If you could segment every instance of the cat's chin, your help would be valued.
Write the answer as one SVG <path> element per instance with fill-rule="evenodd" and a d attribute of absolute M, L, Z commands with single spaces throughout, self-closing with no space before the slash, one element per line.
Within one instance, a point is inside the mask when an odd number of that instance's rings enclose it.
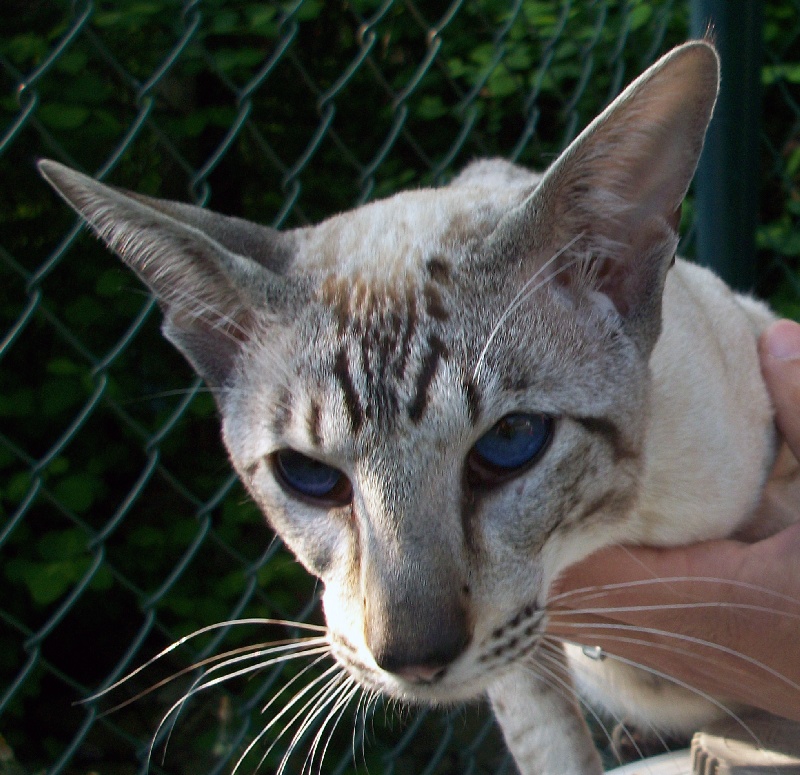
<path fill-rule="evenodd" d="M 411 705 L 444 706 L 473 701 L 482 698 L 491 684 L 509 669 L 514 667 L 514 662 L 488 667 L 466 655 L 447 667 L 439 676 L 431 680 L 408 680 L 369 664 L 360 658 L 357 651 L 350 643 L 332 637 L 330 650 L 336 661 L 368 691 L 373 691 Z"/>
<path fill-rule="evenodd" d="M 482 697 L 495 676 L 476 676 L 462 680 L 455 675 L 451 678 L 446 677 L 440 680 L 424 683 L 408 681 L 388 673 L 345 664 L 345 668 L 365 689 L 379 692 L 383 695 L 410 705 L 446 706 L 473 701 Z"/>

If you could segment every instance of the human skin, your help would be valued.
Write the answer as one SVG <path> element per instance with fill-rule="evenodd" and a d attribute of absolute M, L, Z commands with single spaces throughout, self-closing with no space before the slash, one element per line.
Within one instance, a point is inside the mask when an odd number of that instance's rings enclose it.
<path fill-rule="evenodd" d="M 640 547 L 616 547 L 604 550 L 569 568 L 556 583 L 551 594 L 549 632 L 564 639 L 602 648 L 611 658 L 618 657 L 672 677 L 680 683 L 719 698 L 757 707 L 800 722 L 800 522 L 754 544 L 736 540 L 716 540 L 676 549 Z M 768 483 L 760 509 L 762 515 L 783 524 L 800 519 L 800 480 L 793 457 L 800 460 L 800 325 L 786 320 L 773 324 L 758 342 L 762 371 L 776 408 L 776 421 L 786 443 Z"/>

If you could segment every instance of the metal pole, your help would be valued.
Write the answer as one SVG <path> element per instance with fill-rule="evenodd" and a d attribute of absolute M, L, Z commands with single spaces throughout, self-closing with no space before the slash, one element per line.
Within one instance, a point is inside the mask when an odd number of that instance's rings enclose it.
<path fill-rule="evenodd" d="M 691 0 L 691 30 L 693 37 L 702 37 L 709 30 L 716 44 L 722 61 L 721 90 L 695 178 L 695 199 L 697 226 L 697 262 L 713 269 L 738 290 L 752 290 L 756 277 L 755 252 L 755 233 L 758 219 L 760 100 L 763 13 L 763 0 Z"/>

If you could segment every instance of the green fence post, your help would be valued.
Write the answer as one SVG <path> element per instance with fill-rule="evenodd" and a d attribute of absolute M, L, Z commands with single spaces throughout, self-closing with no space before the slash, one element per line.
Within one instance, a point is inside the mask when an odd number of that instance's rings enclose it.
<path fill-rule="evenodd" d="M 756 277 L 755 254 L 755 233 L 758 219 L 760 99 L 763 11 L 763 0 L 691 0 L 691 28 L 693 37 L 702 37 L 710 28 L 722 61 L 721 91 L 695 179 L 695 196 L 697 231 L 696 256 L 698 263 L 712 268 L 737 289 L 752 290 Z"/>

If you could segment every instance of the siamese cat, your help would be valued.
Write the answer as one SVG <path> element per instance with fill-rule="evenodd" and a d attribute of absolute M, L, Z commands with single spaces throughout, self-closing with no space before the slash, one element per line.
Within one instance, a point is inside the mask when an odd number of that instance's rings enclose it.
<path fill-rule="evenodd" d="M 686 732 L 720 713 L 717 704 L 611 659 L 593 662 L 578 646 L 564 647 L 546 636 L 548 589 L 565 567 L 610 543 L 675 545 L 731 535 L 750 524 L 777 448 L 772 409 L 759 369 L 755 340 L 773 316 L 761 303 L 735 294 L 710 272 L 676 258 L 680 208 L 695 169 L 718 91 L 719 61 L 711 43 L 696 40 L 676 48 L 634 81 L 540 176 L 498 159 L 472 163 L 446 187 L 406 191 L 306 227 L 283 232 L 179 203 L 117 190 L 50 160 L 39 163 L 44 177 L 157 296 L 164 314 L 163 331 L 214 391 L 232 464 L 278 534 L 323 586 L 328 648 L 339 664 L 365 689 L 413 703 L 449 704 L 487 694 L 522 775 L 596 775 L 603 770 L 575 698 L 539 668 L 569 662 L 588 697 L 624 717 L 671 732 Z"/>

